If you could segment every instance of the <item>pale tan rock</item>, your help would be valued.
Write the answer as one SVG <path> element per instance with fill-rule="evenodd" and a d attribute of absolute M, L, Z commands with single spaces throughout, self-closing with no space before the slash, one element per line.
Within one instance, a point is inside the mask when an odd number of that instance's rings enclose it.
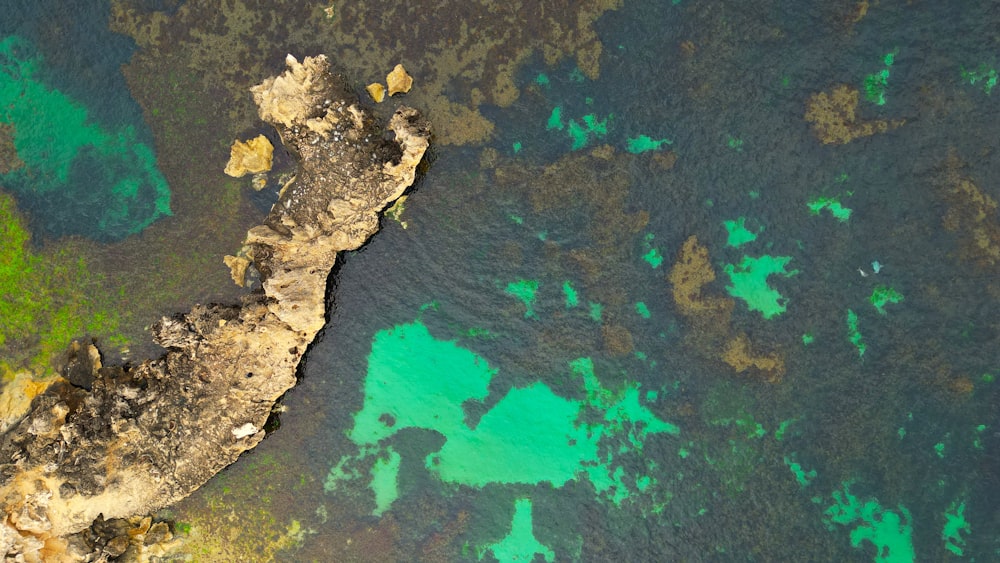
<path fill-rule="evenodd" d="M 263 134 L 246 142 L 236 140 L 231 147 L 231 154 L 230 159 L 224 171 L 227 175 L 238 178 L 250 173 L 255 174 L 268 171 L 272 168 L 273 145 Z"/>
<path fill-rule="evenodd" d="M 51 384 L 56 381 L 56 377 L 38 378 L 30 371 L 22 370 L 4 377 L 3 386 L 0 390 L 0 434 L 4 433 L 26 415 L 30 409 L 31 401 Z"/>
<path fill-rule="evenodd" d="M 149 514 L 185 497 L 264 438 L 263 429 L 277 400 L 295 384 L 297 367 L 305 351 L 325 322 L 327 280 L 340 252 L 359 248 L 378 228 L 378 214 L 394 202 L 414 180 L 416 167 L 428 145 L 429 127 L 415 110 L 400 107 L 388 124 L 399 150 L 386 150 L 386 137 L 369 114 L 361 109 L 345 80 L 330 73 L 326 57 L 307 57 L 301 64 L 289 55 L 287 72 L 252 89 L 262 117 L 273 125 L 299 162 L 299 171 L 285 187 L 265 221 L 246 234 L 246 257 L 226 258 L 235 275 L 245 260 L 258 270 L 263 286 L 236 305 L 197 305 L 185 314 L 162 319 L 152 327 L 155 341 L 168 350 L 164 356 L 137 365 L 98 367 L 91 391 L 65 383 L 54 383 L 32 403 L 32 411 L 0 438 L 0 549 L 16 561 L 48 560 L 98 558 L 101 548 L 87 554 L 89 532 L 81 533 L 98 517 L 120 519 Z"/>
<path fill-rule="evenodd" d="M 251 262 L 247 258 L 240 256 L 232 256 L 228 255 L 223 257 L 223 260 L 226 266 L 230 268 L 231 277 L 238 286 L 243 287 L 246 271 Z"/>
<path fill-rule="evenodd" d="M 384 86 L 380 83 L 371 83 L 365 88 L 375 103 L 380 103 L 384 100 L 386 91 Z"/>
<path fill-rule="evenodd" d="M 411 88 L 413 83 L 413 79 L 406 71 L 402 64 L 397 64 L 391 72 L 387 75 L 386 80 L 389 97 L 398 93 L 407 93 Z"/>

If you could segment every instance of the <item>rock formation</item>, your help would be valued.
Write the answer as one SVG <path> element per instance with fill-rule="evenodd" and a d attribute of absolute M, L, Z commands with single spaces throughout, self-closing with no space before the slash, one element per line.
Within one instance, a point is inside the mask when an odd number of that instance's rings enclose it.
<path fill-rule="evenodd" d="M 378 215 L 410 186 L 429 139 L 429 127 L 414 109 L 399 108 L 384 133 L 369 114 L 362 110 L 343 79 L 331 73 L 326 57 L 306 58 L 302 64 L 289 55 L 286 72 L 252 89 L 261 118 L 275 126 L 286 146 L 300 158 L 296 179 L 285 187 L 263 224 L 248 231 L 243 254 L 260 276 L 262 286 L 239 305 L 198 305 L 186 314 L 161 319 L 153 328 L 156 341 L 169 350 L 164 356 L 135 366 L 103 367 L 93 347 L 77 347 L 68 360 L 66 378 L 35 399 L 30 413 L 0 438 L 0 550 L 15 560 L 36 561 L 74 560 L 88 556 L 116 556 L 129 542 L 87 544 L 79 533 L 98 519 L 124 518 L 147 514 L 185 497 L 264 438 L 264 427 L 276 402 L 296 382 L 296 370 L 309 344 L 325 323 L 327 280 L 339 252 L 359 248 L 378 228 Z"/>
<path fill-rule="evenodd" d="M 273 147 L 269 140 L 263 135 L 258 136 L 245 142 L 236 140 L 231 147 L 231 154 L 230 159 L 223 172 L 232 177 L 238 178 L 248 174 L 255 174 L 269 171 L 272 167 Z"/>

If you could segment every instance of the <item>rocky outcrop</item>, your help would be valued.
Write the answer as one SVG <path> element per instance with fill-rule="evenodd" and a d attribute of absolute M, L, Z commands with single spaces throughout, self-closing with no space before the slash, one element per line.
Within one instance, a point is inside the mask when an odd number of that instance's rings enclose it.
<path fill-rule="evenodd" d="M 83 546 L 74 535 L 99 519 L 123 518 L 149 513 L 185 497 L 264 438 L 264 427 L 277 400 L 294 385 L 300 359 L 325 322 L 327 281 L 339 252 L 359 248 L 378 228 L 378 215 L 410 186 L 429 139 L 429 127 L 414 109 L 399 108 L 384 132 L 360 106 L 341 78 L 331 74 L 326 57 L 307 58 L 301 64 L 289 55 L 287 72 L 252 89 L 261 117 L 276 127 L 285 145 L 300 158 L 296 179 L 285 187 L 264 223 L 248 231 L 242 255 L 259 274 L 262 286 L 238 305 L 198 305 L 186 314 L 160 320 L 153 328 L 156 341 L 169 350 L 163 357 L 134 366 L 100 367 L 98 356 L 87 347 L 79 348 L 68 364 L 67 381 L 53 385 L 33 402 L 31 413 L 0 438 L 0 549 L 12 557 L 30 561 L 80 558 L 95 546 Z M 115 556 L 111 544 L 97 547 Z"/>
<path fill-rule="evenodd" d="M 238 178 L 248 174 L 256 174 L 269 171 L 272 167 L 273 153 L 273 147 L 269 140 L 263 134 L 244 142 L 236 139 L 231 147 L 231 154 L 230 159 L 223 172 L 232 177 Z"/>

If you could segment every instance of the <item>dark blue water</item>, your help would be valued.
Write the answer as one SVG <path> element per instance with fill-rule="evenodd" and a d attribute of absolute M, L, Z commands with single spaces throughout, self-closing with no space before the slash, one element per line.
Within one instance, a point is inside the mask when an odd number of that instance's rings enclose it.
<path fill-rule="evenodd" d="M 419 497 L 446 497 L 453 511 L 471 510 L 468 542 L 481 545 L 509 530 L 509 499 L 522 495 L 535 498 L 535 535 L 562 559 L 607 560 L 875 560 L 909 561 L 905 536 L 919 559 L 940 559 L 957 549 L 969 558 L 990 559 L 995 550 L 996 452 L 996 304 L 982 293 L 994 287 L 995 270 L 960 260 L 961 237 L 945 230 L 944 161 L 949 154 L 963 155 L 963 173 L 994 198 L 996 105 L 984 91 L 962 81 L 959 69 L 995 59 L 982 42 L 996 11 L 989 6 L 888 7 L 852 26 L 827 6 L 775 5 L 759 11 L 730 5 L 680 7 L 639 1 L 603 17 L 597 25 L 605 47 L 600 80 L 583 79 L 570 62 L 551 68 L 533 60 L 517 73 L 523 94 L 512 107 L 483 110 L 498 123 L 492 154 L 466 149 L 436 148 L 436 161 L 406 204 L 406 231 L 391 221 L 367 248 L 349 257 L 338 278 L 337 308 L 322 342 L 314 347 L 303 386 L 291 395 L 335 406 L 326 416 L 327 442 L 350 448 L 343 437 L 364 400 L 355 386 L 375 332 L 420 317 L 439 338 L 457 341 L 501 369 L 498 391 L 540 380 L 571 395 L 570 384 L 558 376 L 573 357 L 591 355 L 608 380 L 637 382 L 666 395 L 656 411 L 682 427 L 681 439 L 653 439 L 642 455 L 657 461 L 661 490 L 636 495 L 621 506 L 595 499 L 585 487 L 444 488 L 404 455 L 398 514 L 420 509 Z M 787 312 L 768 321 L 738 300 L 732 322 L 764 349 L 780 350 L 788 365 L 783 381 L 770 385 L 732 370 L 691 343 L 695 326 L 675 310 L 666 276 L 682 242 L 692 234 L 706 244 L 720 279 L 709 287 L 721 294 L 728 282 L 721 270 L 747 253 L 791 256 L 797 276 L 769 280 L 787 299 Z M 808 96 L 841 83 L 862 89 L 859 110 L 864 119 L 907 120 L 901 128 L 841 145 L 821 145 L 803 120 Z M 592 113 L 608 127 L 576 152 L 571 137 L 545 125 L 557 105 L 564 121 Z M 626 154 L 627 140 L 640 134 L 669 139 L 678 161 L 668 170 L 653 161 L 655 153 Z M 883 55 L 897 49 L 883 107 L 864 100 L 863 77 L 884 68 Z M 808 213 L 807 200 L 839 194 L 854 213 L 846 223 Z M 601 324 L 565 307 L 561 284 L 568 279 L 585 299 L 604 304 Z M 723 222 L 744 216 L 761 231 L 756 241 L 738 249 L 727 247 Z M 534 319 L 503 288 L 521 278 L 539 280 Z M 889 284 L 906 297 L 882 316 L 868 301 L 874 287 Z M 623 326 L 632 337 L 628 354 L 609 346 L 601 327 Z M 846 310 L 857 311 L 866 348 L 863 357 L 847 337 Z M 878 508 L 867 525 L 834 499 L 850 497 Z M 941 534 L 962 503 L 969 528 L 949 544 Z M 656 270 L 643 260 L 648 233 L 667 261 Z M 611 159 L 586 154 L 604 143 L 616 149 Z M 425 435 L 413 458 L 441 446 Z M 366 502 L 361 491 L 351 498 L 335 493 L 329 502 Z M 799 485 L 791 464 L 815 472 Z M 649 306 L 649 320 L 634 313 L 638 300 Z M 468 337 L 469 328 L 487 329 L 491 337 Z M 440 306 L 421 315 L 420 306 L 433 301 Z M 442 523 L 425 523 L 419 538 Z M 684 53 L 682 41 L 692 41 L 694 53 Z M 681 458 L 679 444 L 694 454 Z"/>
<path fill-rule="evenodd" d="M 594 24 L 603 47 L 598 79 L 587 78 L 570 57 L 546 65 L 540 45 L 513 73 L 520 95 L 509 107 L 480 106 L 496 129 L 483 145 L 435 145 L 399 221 L 384 220 L 382 232 L 337 269 L 330 322 L 308 355 L 301 384 L 286 397 L 280 427 L 263 444 L 169 515 L 191 525 L 188 545 L 199 553 L 220 553 L 227 543 L 277 560 L 414 561 L 518 560 L 499 547 L 528 501 L 538 558 L 562 561 L 828 561 L 993 560 L 1000 551 L 997 383 L 1000 367 L 997 313 L 1000 236 L 996 92 L 985 86 L 998 62 L 993 34 L 1000 19 L 996 3 L 879 4 L 680 2 L 629 1 Z M 564 485 L 491 482 L 482 487 L 444 481 L 424 461 L 444 448 L 448 437 L 427 428 L 406 428 L 367 451 L 349 438 L 365 397 L 373 339 L 418 321 L 439 341 L 451 341 L 497 369 L 484 400 L 463 402 L 467 428 L 475 428 L 509 393 L 542 385 L 567 401 L 586 402 L 587 391 L 570 363 L 589 357 L 600 385 L 612 395 L 639 388 L 641 407 L 680 428 L 680 434 L 649 433 L 633 412 L 629 435 L 599 450 L 621 469 L 621 480 L 609 491 L 586 470 Z M 51 83 L 85 99 L 96 83 L 121 80 L 111 69 L 130 53 L 127 40 L 87 37 L 72 54 L 39 40 L 54 68 L 80 68 Z M 811 97 L 843 84 L 858 92 L 858 120 L 894 124 L 845 144 L 822 144 L 805 118 Z M 694 235 L 705 249 L 716 279 L 702 288 L 702 297 L 733 300 L 727 318 L 690 316 L 675 300 L 670 274 L 685 241 Z M 351 52 L 357 38 L 326 26 L 318 10 L 283 8 L 261 18 L 310 33 L 286 39 L 272 38 L 261 58 L 290 51 Z M 729 291 L 743 258 L 786 257 L 789 276 L 772 274 L 758 292 L 778 292 L 784 311 L 768 318 Z M 741 334 L 758 354 L 782 359 L 781 377 L 733 369 L 725 350 Z M 373 468 L 394 458 L 399 460 L 390 507 L 376 515 Z M 418 85 L 453 71 L 429 58 L 413 66 Z M 757 239 L 734 248 L 723 224 L 742 219 Z M 824 197 L 853 210 L 847 222 L 807 206 Z M 886 71 L 883 106 L 866 96 L 866 77 Z M 409 19 L 397 26 L 402 53 L 419 52 Z M 115 119 L 127 101 L 93 103 L 95 119 Z M 613 415 L 587 406 L 577 424 L 608 424 Z M 446 95 L 490 85 L 454 75 Z M 890 288 L 903 299 L 875 308 L 871 295 Z M 34 4 L 21 6 L 22 30 L 38 20 Z M 360 87 L 383 71 L 367 69 L 351 78 Z M 658 149 L 632 153 L 641 138 L 660 143 Z M 531 441 L 512 419 L 511 443 Z M 325 488 L 343 459 L 346 477 Z M 198 25 L 223 35 L 225 26 L 214 21 Z M 537 287 L 527 303 L 516 287 Z M 435 18 L 464 17 L 443 7 Z"/>

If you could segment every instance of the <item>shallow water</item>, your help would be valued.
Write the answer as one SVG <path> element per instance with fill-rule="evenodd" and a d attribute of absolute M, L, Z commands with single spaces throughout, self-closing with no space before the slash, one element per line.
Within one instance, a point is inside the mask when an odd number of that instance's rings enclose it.
<path fill-rule="evenodd" d="M 597 73 L 569 54 L 546 61 L 552 38 L 525 38 L 526 54 L 510 73 L 517 99 L 492 90 L 497 61 L 516 49 L 499 41 L 479 53 L 507 22 L 475 4 L 416 15 L 389 10 L 378 29 L 351 32 L 351 23 L 372 23 L 376 9 L 335 5 L 332 24 L 316 9 L 281 10 L 288 37 L 243 3 L 219 23 L 196 20 L 200 2 L 170 7 L 177 51 L 153 40 L 127 73 L 162 153 L 185 149 L 148 105 L 156 95 L 136 87 L 158 63 L 181 69 L 186 55 L 230 82 L 204 94 L 218 101 L 280 69 L 280 52 L 330 52 L 360 88 L 402 58 L 417 81 L 405 102 L 427 110 L 441 133 L 402 214 L 337 269 L 330 322 L 308 354 L 301 384 L 286 396 L 279 426 L 263 444 L 170 512 L 196 559 L 383 561 L 523 560 L 940 560 L 951 556 L 988 561 L 999 554 L 997 499 L 998 253 L 996 103 L 989 85 L 998 63 L 991 35 L 1000 15 L 991 3 L 952 5 L 759 3 L 629 1 L 597 18 L 592 28 L 603 47 Z M 884 131 L 839 144 L 822 144 L 805 117 L 811 97 L 843 83 L 857 90 L 859 120 L 886 123 Z M 689 303 L 675 291 L 684 242 L 696 236 L 716 277 Z M 227 56 L 206 56 L 199 25 L 211 31 L 219 45 L 267 45 L 267 56 L 235 51 L 254 64 L 234 71 Z M 244 98 L 211 149 L 221 170 L 229 137 L 253 128 Z M 472 107 L 494 125 L 487 141 L 475 137 L 441 98 Z M 388 35 L 399 43 L 378 53 L 364 47 Z M 483 64 L 478 72 L 454 60 L 455 51 Z M 749 355 L 773 365 L 738 371 Z M 177 114 L 178 127 L 193 126 L 201 117 Z M 450 35 L 462 20 L 476 33 Z M 243 185 L 239 197 L 249 217 L 250 196 Z"/>

